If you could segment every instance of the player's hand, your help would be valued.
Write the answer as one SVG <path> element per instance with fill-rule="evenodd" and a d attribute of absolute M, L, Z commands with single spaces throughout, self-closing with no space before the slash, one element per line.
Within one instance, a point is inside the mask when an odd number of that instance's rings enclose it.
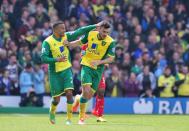
<path fill-rule="evenodd" d="M 67 61 L 67 57 L 65 56 L 61 56 L 63 57 L 60 57 L 56 59 L 58 63 L 59 62 L 63 62 Z"/>
<path fill-rule="evenodd" d="M 97 28 L 101 26 L 103 22 L 102 20 L 101 22 L 97 23 L 96 26 Z"/>
<path fill-rule="evenodd" d="M 66 40 L 64 40 L 63 45 L 65 46 L 69 46 L 69 42 Z"/>
<path fill-rule="evenodd" d="M 95 67 L 96 67 L 101 64 L 101 60 L 93 60 L 91 63 L 92 66 Z"/>
<path fill-rule="evenodd" d="M 104 64 L 106 68 L 109 68 L 109 64 Z"/>

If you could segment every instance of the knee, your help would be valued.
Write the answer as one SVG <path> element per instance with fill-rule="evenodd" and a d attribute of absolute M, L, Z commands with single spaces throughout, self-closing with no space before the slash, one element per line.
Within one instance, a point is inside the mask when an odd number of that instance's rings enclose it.
<path fill-rule="evenodd" d="M 87 99 L 90 100 L 93 96 L 92 92 L 91 94 L 90 92 L 87 96 Z"/>
<path fill-rule="evenodd" d="M 60 97 L 54 97 L 52 101 L 53 106 L 54 105 L 58 105 L 60 101 Z"/>
<path fill-rule="evenodd" d="M 82 97 L 86 99 L 90 98 L 89 97 L 89 94 L 84 90 L 82 93 Z"/>
<path fill-rule="evenodd" d="M 85 88 L 83 91 L 83 97 L 89 100 L 90 99 L 92 98 L 93 94 L 92 90 L 90 89 L 92 88 Z"/>
<path fill-rule="evenodd" d="M 67 102 L 69 103 L 73 103 L 73 94 L 72 90 L 67 90 L 69 91 L 66 91 Z"/>

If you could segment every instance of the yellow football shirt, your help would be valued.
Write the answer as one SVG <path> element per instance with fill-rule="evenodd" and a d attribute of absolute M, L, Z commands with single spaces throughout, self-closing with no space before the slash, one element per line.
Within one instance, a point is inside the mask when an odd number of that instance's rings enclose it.
<path fill-rule="evenodd" d="M 92 68 L 95 69 L 97 69 L 97 67 L 93 67 L 91 64 L 92 61 L 95 60 L 101 60 L 108 56 L 112 56 L 114 57 L 115 53 L 114 55 L 115 49 L 115 41 L 108 35 L 105 39 L 101 40 L 98 39 L 98 33 L 100 32 L 96 31 L 90 31 L 89 33 L 85 35 L 85 37 L 81 39 L 81 43 L 86 44 L 84 43 L 88 43 L 88 47 L 86 49 L 85 55 L 83 55 L 81 62 L 81 64 Z"/>
<path fill-rule="evenodd" d="M 158 83 L 158 87 L 164 87 L 162 86 L 166 85 L 165 89 L 160 93 L 160 97 L 174 97 L 174 92 L 173 94 L 172 89 L 173 87 L 175 82 L 175 78 L 172 76 L 166 77 L 163 75 L 159 77 Z"/>
<path fill-rule="evenodd" d="M 58 58 L 64 56 L 68 58 L 69 58 L 69 49 L 67 48 L 68 47 L 63 45 L 64 40 L 67 40 L 67 35 L 66 35 L 63 37 L 62 38 L 60 41 L 55 39 L 53 36 L 53 35 L 50 36 L 45 40 L 48 44 L 49 42 L 50 49 L 52 53 L 52 57 L 54 58 Z M 71 67 L 71 63 L 69 59 L 65 60 L 67 61 L 61 62 L 55 62 L 55 71 L 57 72 L 62 71 L 66 69 Z"/>
<path fill-rule="evenodd" d="M 184 83 L 181 84 L 178 89 L 178 95 L 184 96 L 188 96 L 189 94 L 189 75 L 184 76 L 186 75 L 179 73 L 178 76 L 180 80 L 184 80 L 185 79 Z M 186 77 L 186 80 L 185 78 Z"/>

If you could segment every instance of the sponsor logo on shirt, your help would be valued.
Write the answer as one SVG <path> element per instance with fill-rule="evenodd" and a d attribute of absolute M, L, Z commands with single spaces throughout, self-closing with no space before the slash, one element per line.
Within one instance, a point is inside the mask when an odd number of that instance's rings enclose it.
<path fill-rule="evenodd" d="M 91 48 L 93 49 L 97 49 L 98 45 L 94 43 L 93 42 Z"/>
<path fill-rule="evenodd" d="M 60 46 L 59 48 L 61 53 L 64 52 L 64 46 Z"/>

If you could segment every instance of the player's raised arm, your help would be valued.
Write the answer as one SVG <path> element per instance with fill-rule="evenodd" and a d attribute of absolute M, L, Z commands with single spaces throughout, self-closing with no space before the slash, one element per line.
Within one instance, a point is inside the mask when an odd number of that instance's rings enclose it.
<path fill-rule="evenodd" d="M 77 29 L 77 30 L 69 32 L 66 32 L 67 37 L 68 41 L 73 41 L 77 39 L 78 39 L 78 37 L 83 35 L 91 31 L 92 30 L 93 30 L 101 25 L 102 22 L 99 22 L 99 23 L 92 25 L 82 27 Z"/>
<path fill-rule="evenodd" d="M 71 48 L 74 48 L 79 46 L 88 42 L 88 33 L 86 34 L 81 38 L 77 40 L 70 42 L 65 41 L 64 44 L 65 45 Z"/>

